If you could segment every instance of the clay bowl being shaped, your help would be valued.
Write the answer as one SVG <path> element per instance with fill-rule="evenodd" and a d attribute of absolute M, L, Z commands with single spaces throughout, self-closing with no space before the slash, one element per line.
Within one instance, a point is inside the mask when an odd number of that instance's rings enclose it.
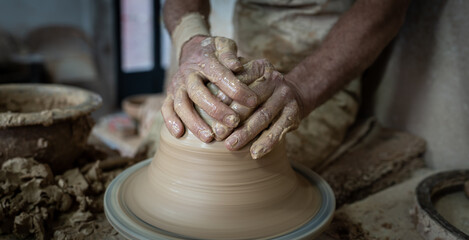
<path fill-rule="evenodd" d="M 204 143 L 197 139 L 192 133 L 188 132 L 181 138 L 176 140 L 163 125 L 157 152 L 153 160 L 144 161 L 128 169 L 118 176 L 109 186 L 106 192 L 104 202 L 106 216 L 115 229 L 130 239 L 311 239 L 323 231 L 332 218 L 335 205 L 334 195 L 327 183 L 310 170 L 299 165 L 291 165 L 286 158 L 285 145 L 281 144 L 270 153 L 261 159 L 253 160 L 250 155 L 248 146 L 238 151 L 230 152 L 222 142 Z"/>
<path fill-rule="evenodd" d="M 424 239 L 444 239 L 448 240 L 457 239 L 469 239 L 469 197 L 464 188 L 465 183 L 467 185 L 469 181 L 469 170 L 454 170 L 456 171 L 441 172 L 428 177 L 419 184 L 416 191 L 417 195 L 416 211 L 417 225 L 417 229 Z"/>
<path fill-rule="evenodd" d="M 0 164 L 11 158 L 18 157 L 33 157 L 38 161 L 49 164 L 54 172 L 61 172 L 71 167 L 74 161 L 82 152 L 93 124 L 90 114 L 101 105 L 101 97 L 88 91 L 73 87 L 58 85 L 36 84 L 6 84 L 0 86 Z"/>

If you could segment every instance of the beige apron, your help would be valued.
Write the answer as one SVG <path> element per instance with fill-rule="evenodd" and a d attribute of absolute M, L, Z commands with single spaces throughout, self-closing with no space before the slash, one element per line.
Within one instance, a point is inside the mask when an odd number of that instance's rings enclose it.
<path fill-rule="evenodd" d="M 324 38 L 343 12 L 350 8 L 352 1 L 343 0 L 238 0 L 234 15 L 235 38 L 241 55 L 249 59 L 267 58 L 280 72 L 287 73 L 319 46 Z M 360 80 L 356 79 L 304 119 L 297 130 L 286 135 L 289 159 L 300 162 L 312 168 L 326 164 L 328 158 L 341 144 L 349 127 L 353 124 L 358 111 L 360 98 Z"/>

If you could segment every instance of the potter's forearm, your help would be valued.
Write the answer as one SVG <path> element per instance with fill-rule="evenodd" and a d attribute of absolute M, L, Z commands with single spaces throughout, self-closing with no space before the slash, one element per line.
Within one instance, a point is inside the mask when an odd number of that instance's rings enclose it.
<path fill-rule="evenodd" d="M 344 14 L 334 26 L 326 37 L 320 48 L 304 60 L 285 77 L 296 85 L 303 105 L 303 116 L 305 116 L 328 99 L 351 80 L 360 74 L 377 58 L 379 54 L 397 33 L 404 20 L 406 11 L 409 4 L 410 0 L 358 0 L 350 10 Z"/>
<path fill-rule="evenodd" d="M 190 13 L 199 13 L 207 19 L 210 12 L 210 4 L 209 0 L 167 0 L 164 5 L 163 12 L 165 25 L 169 32 L 172 34 L 177 25 L 180 23 L 182 17 Z"/>

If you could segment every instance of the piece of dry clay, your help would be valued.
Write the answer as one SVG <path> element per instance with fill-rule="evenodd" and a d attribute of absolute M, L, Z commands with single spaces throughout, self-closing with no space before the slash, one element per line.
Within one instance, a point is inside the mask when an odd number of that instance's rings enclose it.
<path fill-rule="evenodd" d="M 55 177 L 47 164 L 42 164 L 32 159 L 24 158 L 14 158 L 5 162 L 0 169 L 0 235 L 13 233 L 18 238 L 50 239 L 53 235 L 55 239 L 82 239 L 92 234 L 98 237 L 100 233 L 111 235 L 117 233 L 109 226 L 98 226 L 104 229 L 97 229 L 97 223 L 89 221 L 96 218 L 96 213 L 103 212 L 103 204 L 102 200 L 105 188 L 118 172 L 102 173 L 99 160 L 82 173 L 78 168 L 72 169 L 61 175 Z"/>
<path fill-rule="evenodd" d="M 194 238 L 209 239 L 253 239 L 277 236 L 295 230 L 313 217 L 321 205 L 319 190 L 294 171 L 286 158 L 284 144 L 281 144 L 268 155 L 258 160 L 253 160 L 250 155 L 248 146 L 239 151 L 229 152 L 222 142 L 203 143 L 188 131 L 180 140 L 172 137 L 167 129 L 163 127 L 158 151 L 149 167 L 143 168 L 129 178 L 123 186 L 125 203 L 134 214 L 147 223 L 170 232 Z"/>

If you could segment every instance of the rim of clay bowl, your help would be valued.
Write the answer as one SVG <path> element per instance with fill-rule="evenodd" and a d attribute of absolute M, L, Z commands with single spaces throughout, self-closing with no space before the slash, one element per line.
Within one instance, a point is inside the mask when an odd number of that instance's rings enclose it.
<path fill-rule="evenodd" d="M 417 204 L 425 211 L 429 218 L 436 222 L 440 226 L 448 230 L 453 235 L 459 239 L 469 239 L 469 236 L 454 226 L 445 219 L 436 209 L 434 203 L 434 197 L 440 195 L 446 191 L 450 192 L 452 191 L 447 189 L 453 189 L 457 186 L 461 185 L 462 189 L 464 182 L 469 180 L 469 169 L 462 170 L 455 170 L 440 172 L 429 176 L 420 182 L 416 189 Z"/>
<path fill-rule="evenodd" d="M 148 166 L 153 159 L 147 159 L 128 168 L 121 173 L 110 183 L 105 192 L 104 199 L 104 210 L 106 217 L 115 230 L 116 230 L 126 238 L 139 240 L 146 239 L 166 240 L 168 239 L 201 240 L 196 238 L 192 238 L 173 233 L 148 224 L 132 213 L 123 201 L 123 192 L 122 188 L 126 181 L 132 175 Z M 335 210 L 335 197 L 333 191 L 326 181 L 313 171 L 296 162 L 291 162 L 293 169 L 303 176 L 312 184 L 316 184 L 321 194 L 322 205 L 318 211 L 311 220 L 291 232 L 281 235 L 261 239 L 281 240 L 300 239 L 312 239 L 316 237 L 325 230 L 331 221 Z"/>
<path fill-rule="evenodd" d="M 46 97 L 49 94 L 58 94 L 66 99 L 70 99 L 70 103 L 75 98 L 79 98 L 78 103 L 71 103 L 66 106 L 48 109 L 40 111 L 24 112 L 0 112 L 0 128 L 34 125 L 41 125 L 48 126 L 56 122 L 68 119 L 74 119 L 90 113 L 100 107 L 102 103 L 102 99 L 98 94 L 76 87 L 57 84 L 2 84 L 0 87 L 0 96 L 5 99 L 0 101 L 0 106 L 4 102 L 9 101 L 8 97 L 17 94 L 29 94 L 33 97 L 43 93 Z"/>

